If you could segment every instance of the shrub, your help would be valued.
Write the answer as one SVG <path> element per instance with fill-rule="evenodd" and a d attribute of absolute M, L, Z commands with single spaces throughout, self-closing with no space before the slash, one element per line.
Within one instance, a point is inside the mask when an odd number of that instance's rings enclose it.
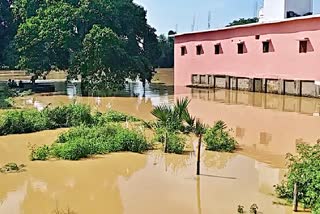
<path fill-rule="evenodd" d="M 127 122 L 125 121 L 134 122 L 140 122 L 141 120 L 135 117 L 119 112 L 112 110 L 111 110 L 104 114 L 100 113 L 98 113 L 94 116 L 95 120 L 95 122 L 97 125 L 101 125 L 110 122 Z"/>
<path fill-rule="evenodd" d="M 77 104 L 72 104 L 64 106 L 59 106 L 55 108 L 51 109 L 47 109 L 43 111 L 44 116 L 49 121 L 48 128 L 59 128 L 77 126 L 84 124 L 90 125 L 93 121 L 93 118 L 91 114 L 91 110 L 89 106 Z"/>
<path fill-rule="evenodd" d="M 287 159 L 289 164 L 288 167 L 287 179 L 280 184 L 276 186 L 275 190 L 278 197 L 287 199 L 292 201 L 293 197 L 294 184 L 297 183 L 298 187 L 298 200 L 303 203 L 306 208 L 311 208 L 314 214 L 319 213 L 320 209 L 320 150 L 320 143 L 315 144 L 317 145 L 312 146 L 304 144 L 298 144 L 297 147 L 298 154 L 294 155 L 288 154 Z"/>
<path fill-rule="evenodd" d="M 0 124 L 0 135 L 14 134 L 25 133 L 29 133 L 46 129 L 47 127 L 47 122 L 46 118 L 43 117 L 41 113 L 35 110 L 26 110 L 22 111 L 18 110 L 10 110 L 1 115 Z"/>
<path fill-rule="evenodd" d="M 50 156 L 50 147 L 46 145 L 45 145 L 38 147 L 34 145 L 32 146 L 30 146 L 31 154 L 30 153 L 30 158 L 32 161 L 36 160 L 40 160 L 42 161 L 47 160 Z"/>
<path fill-rule="evenodd" d="M 235 139 L 231 136 L 230 135 L 224 122 L 223 121 L 219 121 L 211 128 L 207 129 L 205 134 L 204 137 L 204 141 L 206 144 L 207 151 L 208 150 L 222 152 L 232 152 L 236 149 L 237 143 Z"/>
<path fill-rule="evenodd" d="M 181 134 L 170 132 L 172 133 L 169 133 L 163 128 L 157 128 L 156 131 L 155 138 L 154 136 L 154 141 L 159 142 L 165 145 L 166 147 L 165 143 L 167 143 L 167 152 L 169 153 L 182 154 L 184 150 L 186 142 L 186 140 Z M 167 138 L 167 139 L 164 138 L 168 137 Z"/>
<path fill-rule="evenodd" d="M 13 97 L 17 96 L 17 92 L 15 90 L 11 89 L 6 85 L 4 86 L 0 86 L 0 109 L 4 109 L 13 107 L 13 102 L 14 104 L 12 97 Z"/>
<path fill-rule="evenodd" d="M 90 156 L 100 154 L 104 154 L 112 152 L 129 151 L 138 153 L 146 151 L 149 147 L 146 139 L 142 133 L 138 131 L 124 128 L 119 125 L 114 124 L 110 124 L 105 126 L 100 126 L 88 127 L 82 126 L 75 128 L 73 128 L 67 132 L 60 135 L 55 143 L 51 147 L 49 150 L 52 157 L 69 160 L 78 160 L 82 158 L 86 158 Z"/>
<path fill-rule="evenodd" d="M 167 148 L 167 152 L 169 153 L 182 154 L 184 150 L 186 142 L 185 143 L 186 139 L 184 137 L 178 134 L 170 134 L 168 135 Z"/>

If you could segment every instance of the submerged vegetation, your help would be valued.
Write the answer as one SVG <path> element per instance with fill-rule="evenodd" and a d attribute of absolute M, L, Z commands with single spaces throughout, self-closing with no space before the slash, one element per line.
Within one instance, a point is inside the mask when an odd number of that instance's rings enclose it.
<path fill-rule="evenodd" d="M 207 129 L 204 136 L 204 140 L 206 144 L 208 150 L 222 152 L 233 152 L 236 148 L 237 144 L 236 140 L 232 137 L 227 129 L 227 125 L 222 121 L 218 121 L 212 128 Z"/>
<path fill-rule="evenodd" d="M 189 114 L 188 107 L 191 101 L 187 98 L 180 99 L 182 100 L 177 100 L 176 104 L 172 106 L 164 105 L 156 106 L 151 113 L 156 117 L 156 122 L 147 124 L 145 125 L 154 129 L 156 133 L 156 140 L 164 144 L 164 151 L 170 153 L 174 153 L 181 154 L 185 146 L 186 142 L 185 138 L 178 136 L 184 134 L 195 134 L 199 139 L 199 151 L 201 148 L 202 138 L 204 137 L 205 142 L 208 150 L 224 152 L 231 152 L 235 150 L 237 143 L 235 139 L 231 136 L 227 130 L 226 124 L 222 121 L 217 122 L 214 127 L 208 129 L 206 125 L 202 123 L 194 117 Z"/>
<path fill-rule="evenodd" d="M 7 164 L 6 164 L 2 167 L 0 167 L 0 173 L 5 173 L 3 174 L 10 173 L 16 173 L 25 171 L 25 167 L 27 167 L 23 164 L 18 165 L 15 163 L 9 163 Z"/>
<path fill-rule="evenodd" d="M 98 126 L 90 127 L 80 126 L 72 129 L 60 135 L 55 143 L 50 146 L 45 145 L 40 147 L 31 147 L 31 154 L 30 156 L 31 160 L 46 160 L 51 158 L 55 158 L 69 160 L 78 160 L 82 158 L 86 158 L 94 155 L 111 153 L 112 152 L 128 151 L 132 152 L 141 153 L 147 150 L 151 147 L 148 143 L 141 130 L 123 128 L 120 124 L 109 124 L 104 126 Z"/>
<path fill-rule="evenodd" d="M 47 108 L 43 111 L 31 110 L 11 110 L 7 111 L 0 116 L 0 136 L 11 134 L 32 133 L 32 132 L 62 128 L 73 127 L 82 125 L 91 126 L 100 124 L 104 124 L 108 122 L 138 121 L 139 119 L 125 114 L 114 111 L 110 111 L 106 113 L 99 113 L 93 114 L 89 106 L 77 104 L 71 104 L 69 105 L 56 107 L 54 108 Z"/>
<path fill-rule="evenodd" d="M 298 201 L 303 204 L 305 208 L 311 208 L 314 214 L 320 213 L 320 149 L 320 142 L 313 146 L 305 144 L 298 144 L 297 147 L 298 155 L 287 154 L 287 159 L 289 164 L 288 166 L 289 170 L 286 177 L 286 180 L 281 183 L 281 184 L 276 186 L 276 192 L 278 197 L 282 198 L 287 199 L 292 203 L 294 192 L 294 185 L 297 184 L 298 188 Z"/>
<path fill-rule="evenodd" d="M 12 91 L 6 86 L 5 86 L 1 88 L 0 89 L 0 109 L 2 109 L 11 108 L 13 105 L 13 101 L 11 97 L 14 95 Z"/>

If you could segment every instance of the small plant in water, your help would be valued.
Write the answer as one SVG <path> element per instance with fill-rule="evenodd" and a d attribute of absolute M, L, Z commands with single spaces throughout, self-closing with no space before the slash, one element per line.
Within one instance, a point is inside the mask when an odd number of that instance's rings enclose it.
<path fill-rule="evenodd" d="M 23 164 L 18 165 L 15 163 L 10 163 L 6 164 L 2 167 L 0 169 L 0 173 L 16 173 L 21 172 L 26 170 L 23 168 L 27 167 Z"/>
<path fill-rule="evenodd" d="M 243 214 L 244 212 L 244 206 L 240 205 L 238 205 L 238 213 L 239 213 Z"/>
<path fill-rule="evenodd" d="M 218 121 L 212 128 L 206 130 L 206 132 L 204 136 L 204 140 L 206 144 L 208 150 L 220 152 L 232 152 L 236 149 L 237 143 L 235 139 L 231 136 L 228 130 L 226 130 L 227 128 L 226 124 L 222 121 Z"/>
<path fill-rule="evenodd" d="M 53 214 L 76 214 L 76 212 L 72 211 L 69 207 L 65 210 L 61 209 L 60 210 L 57 206 L 53 212 Z"/>
<path fill-rule="evenodd" d="M 258 208 L 257 204 L 252 204 L 250 208 L 250 213 L 257 214 L 258 212 Z"/>

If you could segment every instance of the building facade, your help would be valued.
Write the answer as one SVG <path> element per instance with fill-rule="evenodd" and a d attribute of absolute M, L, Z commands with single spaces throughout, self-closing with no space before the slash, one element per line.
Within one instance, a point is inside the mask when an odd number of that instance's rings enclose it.
<path fill-rule="evenodd" d="M 180 34 L 175 36 L 175 85 L 179 86 L 210 87 L 273 93 L 309 96 L 315 97 L 319 96 L 320 66 L 320 16 L 306 16 L 261 23 L 252 24 L 206 31 Z"/>

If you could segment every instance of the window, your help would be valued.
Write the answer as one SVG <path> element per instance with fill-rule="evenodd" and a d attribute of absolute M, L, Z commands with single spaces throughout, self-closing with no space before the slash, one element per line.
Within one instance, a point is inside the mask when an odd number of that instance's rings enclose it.
<path fill-rule="evenodd" d="M 299 53 L 307 53 L 307 43 L 309 43 L 305 40 L 301 41 L 299 41 Z"/>
<path fill-rule="evenodd" d="M 260 38 L 260 35 L 256 35 L 255 38 L 257 40 L 261 39 Z"/>
<path fill-rule="evenodd" d="M 182 48 L 181 46 L 181 56 L 183 56 L 187 54 L 187 49 L 184 45 Z"/>
<path fill-rule="evenodd" d="M 196 51 L 197 55 L 202 55 L 204 53 L 202 45 L 197 45 L 196 47 Z"/>
<path fill-rule="evenodd" d="M 263 53 L 267 53 L 270 52 L 270 42 L 268 41 L 264 41 L 263 44 Z"/>
<path fill-rule="evenodd" d="M 238 54 L 243 54 L 244 52 L 244 43 L 238 43 Z"/>
<path fill-rule="evenodd" d="M 214 45 L 215 51 L 216 56 L 217 55 L 221 54 L 221 44 L 216 44 Z"/>

